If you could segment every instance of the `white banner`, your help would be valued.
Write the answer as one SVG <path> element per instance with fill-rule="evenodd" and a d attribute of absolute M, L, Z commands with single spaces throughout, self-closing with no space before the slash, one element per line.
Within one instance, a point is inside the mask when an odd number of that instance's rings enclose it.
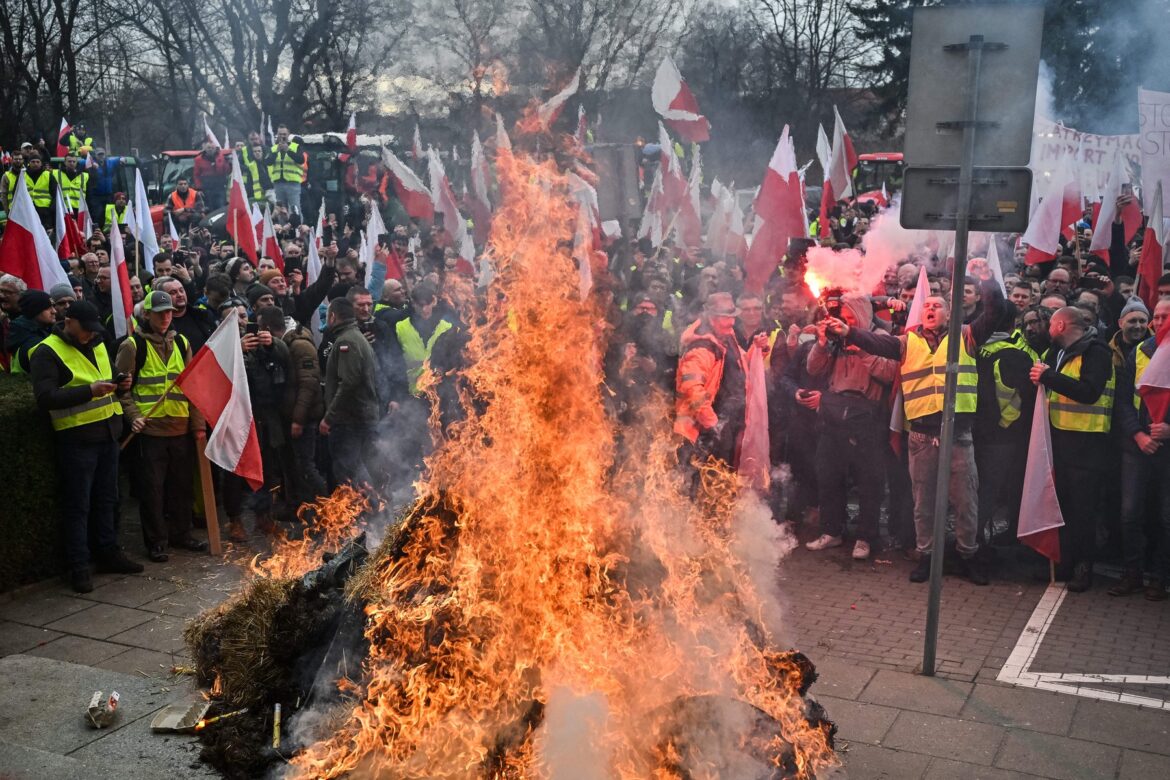
<path fill-rule="evenodd" d="M 1101 135 L 1081 132 L 1037 115 L 1035 120 L 1031 164 L 1034 176 L 1033 187 L 1033 204 L 1037 197 L 1037 188 L 1046 178 L 1051 176 L 1065 155 L 1072 155 L 1083 196 L 1091 200 L 1098 200 L 1104 192 L 1113 168 L 1113 157 L 1119 149 L 1126 159 L 1123 169 L 1132 175 L 1138 170 L 1141 154 L 1137 135 Z"/>
<path fill-rule="evenodd" d="M 1139 144 L 1141 155 L 1143 191 L 1151 198 L 1157 182 L 1161 181 L 1164 193 L 1170 192 L 1170 93 L 1150 91 L 1139 88 L 1138 94 L 1139 114 Z"/>

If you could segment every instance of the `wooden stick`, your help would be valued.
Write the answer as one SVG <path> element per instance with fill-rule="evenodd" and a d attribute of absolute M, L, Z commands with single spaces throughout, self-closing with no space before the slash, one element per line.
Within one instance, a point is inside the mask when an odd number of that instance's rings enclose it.
<path fill-rule="evenodd" d="M 143 415 L 143 418 L 150 418 L 151 416 L 166 399 L 169 392 L 173 386 L 173 381 L 166 386 L 162 395 Z M 131 431 L 130 435 L 124 440 L 120 446 L 120 450 L 124 450 L 129 443 L 138 433 L 137 431 Z"/>
<path fill-rule="evenodd" d="M 210 553 L 217 556 L 222 555 L 222 549 L 218 521 L 218 517 L 210 463 L 206 455 L 206 437 L 200 436 L 195 440 L 203 499 L 206 527 L 208 535 Z"/>

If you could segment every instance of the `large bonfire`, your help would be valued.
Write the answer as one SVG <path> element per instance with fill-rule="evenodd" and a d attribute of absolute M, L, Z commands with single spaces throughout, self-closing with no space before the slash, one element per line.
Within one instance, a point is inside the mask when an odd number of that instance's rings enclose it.
<path fill-rule="evenodd" d="M 462 778 L 467 777 L 810 777 L 835 763 L 830 724 L 810 715 L 804 693 L 813 676 L 800 654 L 782 652 L 774 568 L 788 543 L 758 500 L 731 475 L 711 465 L 702 469 L 697 489 L 679 474 L 664 399 L 644 409 L 642 424 L 618 434 L 604 404 L 601 366 L 607 335 L 597 295 L 581 299 L 579 268 L 561 247 L 573 236 L 577 214 L 567 176 L 553 163 L 502 151 L 497 168 L 504 200 L 493 219 L 489 247 L 497 273 L 466 349 L 468 366 L 459 387 L 468 417 L 451 427 L 429 461 L 414 507 L 349 585 L 350 598 L 364 606 L 364 634 L 369 650 L 354 681 L 344 680 L 345 704 L 291 762 L 298 777 Z"/>

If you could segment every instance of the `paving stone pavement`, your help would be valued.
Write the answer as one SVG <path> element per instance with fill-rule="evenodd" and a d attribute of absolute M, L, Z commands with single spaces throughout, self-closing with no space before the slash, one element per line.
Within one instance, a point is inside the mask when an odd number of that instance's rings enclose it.
<path fill-rule="evenodd" d="M 981 589 L 949 575 L 944 581 L 938 677 L 919 676 L 927 588 L 907 582 L 910 564 L 895 553 L 878 553 L 871 562 L 856 563 L 845 548 L 813 554 L 800 549 L 781 565 L 778 579 L 786 609 L 786 640 L 812 658 L 821 676 L 811 689 L 839 725 L 838 746 L 846 777 L 853 779 L 925 780 L 1047 778 L 1143 780 L 1170 777 L 1170 712 L 1008 685 L 996 679 L 1047 586 L 1018 569 Z M 91 778 L 98 772 L 145 779 L 211 776 L 191 738 L 150 734 L 149 717 L 167 702 L 194 693 L 191 680 L 170 675 L 171 666 L 187 662 L 180 635 L 184 621 L 228 597 L 242 580 L 246 557 L 237 553 L 231 561 L 179 552 L 167 564 L 150 564 L 142 576 L 97 575 L 93 593 L 75 596 L 63 582 L 45 582 L 0 596 L 0 777 L 24 780 Z M 1170 674 L 1170 664 L 1163 660 L 1169 604 L 1111 599 L 1100 589 L 1065 599 L 1036 655 L 1034 671 L 1084 673 L 1083 659 L 1099 662 L 1091 671 L 1121 674 Z M 81 725 L 81 714 L 93 689 L 118 687 L 127 708 L 116 729 L 97 733 Z M 123 530 L 130 554 L 137 554 L 133 524 Z M 1167 698 L 1167 686 L 1150 685 L 1149 695 Z"/>

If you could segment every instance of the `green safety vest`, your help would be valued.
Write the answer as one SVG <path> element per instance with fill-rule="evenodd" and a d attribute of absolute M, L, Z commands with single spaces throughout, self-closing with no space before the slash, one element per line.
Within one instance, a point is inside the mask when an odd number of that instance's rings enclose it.
<path fill-rule="evenodd" d="M 5 206 L 6 210 L 11 210 L 11 206 L 17 184 L 18 171 L 11 171 L 4 172 L 5 192 Z"/>
<path fill-rule="evenodd" d="M 98 343 L 93 353 L 98 364 L 93 363 L 77 349 L 56 334 L 52 334 L 34 348 L 47 347 L 54 351 L 71 373 L 71 378 L 63 387 L 82 387 L 100 381 L 109 381 L 112 375 L 111 366 L 105 344 Z M 55 432 L 105 420 L 120 413 L 120 406 L 112 393 L 68 408 L 50 410 L 51 423 Z"/>
<path fill-rule="evenodd" d="M 143 416 L 184 418 L 189 416 L 188 402 L 181 389 L 173 383 L 186 366 L 184 354 L 188 341 L 180 334 L 176 334 L 168 360 L 164 363 L 161 356 L 150 340 L 135 334 L 133 337 L 136 349 L 145 349 L 145 359 L 138 373 L 131 391 L 133 400 Z M 167 398 L 155 409 L 154 404 L 164 397 L 164 392 Z"/>
<path fill-rule="evenodd" d="M 295 142 L 289 142 L 288 153 L 280 153 L 276 144 L 271 147 L 271 153 L 276 155 L 276 161 L 268 166 L 269 175 L 273 182 L 282 181 L 304 183 L 304 170 L 300 162 L 290 156 L 298 151 L 299 145 Z"/>
<path fill-rule="evenodd" d="M 246 176 L 251 185 L 251 200 L 258 202 L 264 200 L 264 196 L 260 174 L 259 163 L 252 158 L 250 154 L 244 154 L 242 157 L 242 167 L 247 171 Z"/>
<path fill-rule="evenodd" d="M 52 174 L 49 170 L 43 170 L 36 179 L 26 170 L 25 175 L 27 188 L 35 207 L 41 209 L 46 209 L 52 206 L 51 188 Z"/>
<path fill-rule="evenodd" d="M 1062 430 L 1093 433 L 1108 433 L 1111 428 L 1111 417 L 1116 379 L 1116 375 L 1110 363 L 1110 377 L 1100 397 L 1093 404 L 1082 404 L 1048 389 L 1049 411 L 1050 421 L 1053 427 Z M 1082 355 L 1069 359 L 1061 369 L 1060 373 L 1073 379 L 1080 379 Z"/>
<path fill-rule="evenodd" d="M 986 344 L 981 350 L 981 357 L 993 360 L 993 373 L 996 397 L 1000 411 L 999 427 L 1008 428 L 1021 417 L 1022 401 L 1018 391 L 1004 384 L 1002 378 L 999 360 L 996 355 L 1006 349 L 1019 349 L 1029 356 L 1035 362 L 1040 358 L 1027 344 L 1021 332 L 1017 329 L 1006 339 Z"/>
<path fill-rule="evenodd" d="M 901 365 L 901 385 L 906 420 L 916 420 L 943 411 L 944 391 L 947 362 L 947 341 L 950 336 L 943 336 L 936 350 L 932 352 L 927 341 L 916 329 L 907 333 L 905 355 Z M 968 350 L 965 337 L 960 342 L 956 403 L 955 411 L 959 413 L 974 413 L 977 408 L 977 390 L 978 378 L 975 360 Z"/>
<path fill-rule="evenodd" d="M 121 212 L 118 212 L 114 204 L 108 204 L 105 209 L 105 227 L 107 232 L 115 223 L 119 225 L 124 225 L 126 217 L 126 209 L 124 206 Z"/>
<path fill-rule="evenodd" d="M 88 180 L 88 173 L 79 170 L 73 178 L 69 178 L 68 174 L 64 169 L 54 171 L 53 175 L 67 205 L 74 210 L 78 209 L 82 198 L 87 188 Z"/>
<path fill-rule="evenodd" d="M 410 392 L 414 395 L 418 395 L 418 386 L 419 380 L 427 368 L 426 364 L 430 356 L 435 343 L 442 334 L 451 329 L 451 323 L 445 320 L 440 321 L 428 341 L 424 344 L 420 335 L 408 318 L 396 322 L 396 334 L 405 359 Z"/>

